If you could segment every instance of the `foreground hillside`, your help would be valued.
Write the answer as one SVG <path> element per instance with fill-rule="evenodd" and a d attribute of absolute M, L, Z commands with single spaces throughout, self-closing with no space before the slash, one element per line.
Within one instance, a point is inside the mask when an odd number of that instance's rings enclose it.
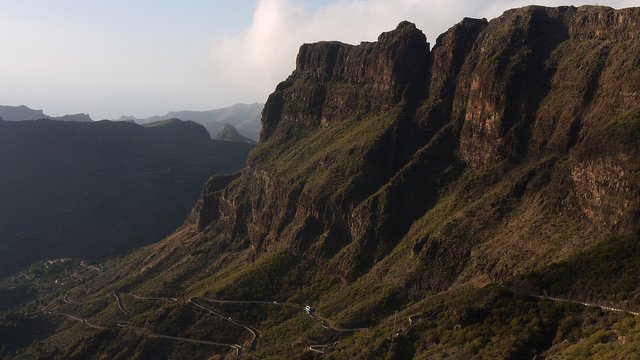
<path fill-rule="evenodd" d="M 197 198 L 207 177 L 214 174 L 235 172 L 242 168 L 251 146 L 243 144 L 210 140 L 207 131 L 199 125 L 177 120 L 143 126 L 126 123 L 101 122 L 95 123 L 79 123 L 42 120 L 0 123 L 0 278 L 27 266 L 37 260 L 65 257 L 103 259 L 125 253 L 129 250 L 158 240 L 170 233 L 181 223 Z"/>
<path fill-rule="evenodd" d="M 638 246 L 640 150 L 640 8 L 617 10 L 601 7 L 526 8 L 511 10 L 493 21 L 465 19 L 440 36 L 431 50 L 423 33 L 406 21 L 374 42 L 354 46 L 331 41 L 301 46 L 294 73 L 278 86 L 265 105 L 259 146 L 250 154 L 246 169 L 236 175 L 211 178 L 185 224 L 165 240 L 105 264 L 105 272 L 84 278 L 27 307 L 5 313 L 0 331 L 33 335 L 3 342 L 6 354 L 37 354 L 44 358 L 231 358 L 442 359 L 530 359 L 540 355 L 561 358 L 629 358 L 640 350 Z"/>

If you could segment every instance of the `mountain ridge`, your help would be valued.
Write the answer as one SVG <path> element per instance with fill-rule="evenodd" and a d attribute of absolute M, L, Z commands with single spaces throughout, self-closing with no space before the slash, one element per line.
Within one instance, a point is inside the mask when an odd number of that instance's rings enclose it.
<path fill-rule="evenodd" d="M 253 140 L 248 138 L 240 134 L 231 124 L 225 123 L 223 129 L 214 137 L 218 140 L 233 141 L 237 141 L 252 144 L 258 144 Z"/>
<path fill-rule="evenodd" d="M 24 105 L 16 106 L 8 106 L 0 105 L 0 117 L 5 121 L 23 121 L 47 119 L 62 121 L 87 122 L 91 122 L 93 121 L 88 114 L 83 113 L 66 115 L 54 117 L 44 114 L 42 110 L 33 110 Z"/>
<path fill-rule="evenodd" d="M 640 29 L 636 26 L 640 8 L 618 10 L 602 7 L 529 7 L 511 10 L 491 21 L 467 18 L 437 38 L 433 49 L 414 24 L 404 22 L 372 43 L 357 45 L 328 42 L 302 45 L 294 72 L 271 93 L 263 111 L 261 140 L 240 173 L 210 178 L 185 223 L 165 240 L 106 264 L 107 272 L 69 290 L 83 295 L 87 306 L 75 309 L 104 324 L 116 316 L 144 328 L 245 347 L 252 358 L 317 358 L 317 349 L 333 358 L 531 358 L 538 355 L 565 357 L 623 357 L 638 350 L 633 341 L 619 341 L 621 336 L 640 340 L 640 331 L 628 313 L 618 314 L 544 300 L 539 292 L 578 297 L 627 301 L 627 306 L 639 307 L 637 256 L 628 253 L 615 275 L 602 282 L 597 271 L 574 275 L 595 257 L 604 268 L 615 265 L 626 247 L 637 242 L 640 211 L 638 147 L 640 88 Z M 108 330 L 89 336 L 94 348 L 82 349 L 84 342 L 69 331 L 52 335 L 47 350 L 58 357 L 97 354 L 123 358 L 129 356 L 209 356 L 217 351 L 186 343 L 158 350 L 150 338 Z M 130 292 L 177 298 L 176 304 L 160 308 L 137 306 L 141 313 L 128 316 L 118 309 L 109 294 Z M 193 299 L 225 315 L 216 320 L 193 313 Z M 258 347 L 246 328 L 233 325 L 233 319 L 254 323 L 260 332 Z M 139 345 L 131 352 L 120 350 L 131 344 Z M 218 350 L 219 357 L 234 355 Z"/>
<path fill-rule="evenodd" d="M 255 141 L 258 140 L 259 133 L 261 127 L 260 120 L 263 104 L 256 103 L 252 104 L 244 104 L 240 103 L 227 107 L 206 111 L 173 111 L 161 116 L 153 116 L 145 119 L 141 119 L 130 116 L 121 116 L 119 121 L 133 121 L 142 124 L 176 118 L 183 120 L 192 120 L 206 127 L 213 139 L 224 128 L 224 124 L 228 123 L 236 128 L 241 133 L 245 136 Z"/>
<path fill-rule="evenodd" d="M 177 227 L 188 212 L 207 177 L 214 173 L 235 172 L 243 166 L 245 157 L 251 147 L 212 140 L 204 127 L 195 123 L 176 120 L 142 126 L 124 122 L 62 122 L 51 120 L 0 122 L 0 164 L 3 174 L 0 184 L 0 246 L 3 250 L 0 272 L 0 280 L 36 261 L 47 258 L 78 257 L 93 260 L 116 256 L 132 249 L 159 240 Z"/>

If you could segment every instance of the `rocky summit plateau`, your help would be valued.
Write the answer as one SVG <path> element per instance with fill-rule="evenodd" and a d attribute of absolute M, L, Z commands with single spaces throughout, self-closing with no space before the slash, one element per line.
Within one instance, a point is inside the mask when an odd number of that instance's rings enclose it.
<path fill-rule="evenodd" d="M 221 359 L 241 357 L 251 359 L 634 359 L 640 354 L 640 153 L 640 7 L 618 10 L 597 6 L 547 8 L 533 5 L 508 11 L 492 20 L 466 18 L 435 39 L 433 46 L 413 23 L 403 22 L 371 43 L 322 42 L 301 45 L 294 72 L 276 87 L 264 106 L 260 141 L 241 172 L 209 178 L 186 221 L 166 239 L 104 263 L 101 271 L 76 270 L 83 275 L 27 304 L 21 304 L 0 316 L 0 346 L 3 354 L 51 359 Z M 72 270 L 57 268 L 40 275 L 45 279 L 60 278 Z"/>

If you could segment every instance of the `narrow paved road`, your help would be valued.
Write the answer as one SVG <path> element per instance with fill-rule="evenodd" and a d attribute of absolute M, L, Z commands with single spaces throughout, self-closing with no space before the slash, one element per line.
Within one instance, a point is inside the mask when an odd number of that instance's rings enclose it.
<path fill-rule="evenodd" d="M 73 302 L 69 299 L 69 295 L 70 291 L 67 291 L 64 296 L 63 299 L 64 302 L 68 304 L 73 304 Z"/>
<path fill-rule="evenodd" d="M 118 293 L 115 292 L 111 294 L 115 297 L 118 306 L 120 310 L 124 313 L 128 315 L 133 316 L 134 314 L 127 310 L 121 298 Z"/>
<path fill-rule="evenodd" d="M 138 300 L 158 301 L 164 301 L 176 303 L 178 300 L 177 298 L 161 297 L 148 297 L 142 296 L 132 293 L 124 293 L 122 294 L 127 294 Z"/>
<path fill-rule="evenodd" d="M 94 324 L 90 322 L 86 319 L 80 318 L 74 315 L 62 312 L 48 312 L 48 314 L 59 315 L 61 315 L 73 320 L 77 321 L 86 326 L 97 330 L 104 330 L 107 328 L 105 327 Z"/>
<path fill-rule="evenodd" d="M 333 325 L 331 321 L 316 314 L 316 311 L 307 311 L 305 306 L 294 303 L 270 301 L 217 300 L 204 298 L 194 297 L 187 300 L 187 303 L 192 305 L 236 326 L 243 328 L 251 334 L 251 338 L 247 342 L 249 348 L 253 350 L 257 348 L 261 335 L 258 329 L 233 319 L 216 310 L 206 306 L 201 303 L 203 301 L 220 304 L 263 305 L 268 305 L 288 307 L 304 311 L 313 319 L 319 321 L 324 328 L 338 332 L 353 332 L 366 330 L 366 328 L 344 328 Z M 163 338 L 194 343 L 205 344 L 230 347 L 236 350 L 236 356 L 241 356 L 244 350 L 243 346 L 236 344 L 228 344 L 202 340 L 177 337 L 168 335 L 155 333 L 148 329 L 138 328 L 125 323 L 116 324 L 121 328 L 132 330 L 142 335 L 158 338 Z M 113 292 L 112 294 L 120 311 L 129 316 L 134 316 L 135 314 L 128 310 L 121 296 L 122 294 L 126 294 L 138 300 L 178 302 L 178 298 L 166 297 L 155 297 L 143 296 L 131 293 L 123 293 Z M 86 320 L 67 313 L 58 313 L 92 328 L 102 330 L 107 328 L 90 323 Z M 326 353 L 326 349 L 334 347 L 338 342 L 329 344 L 309 345 L 308 350 L 319 353 Z M 67 292 L 63 299 L 64 302 L 72 304 Z"/>
<path fill-rule="evenodd" d="M 326 353 L 328 352 L 323 350 L 328 349 L 335 347 L 339 342 L 340 341 L 336 341 L 330 344 L 320 345 L 312 345 L 307 348 L 310 351 L 322 354 L 328 354 Z"/>
<path fill-rule="evenodd" d="M 126 323 L 120 323 L 115 324 L 120 328 L 133 331 L 141 335 L 154 338 L 161 338 L 197 344 L 201 344 L 219 346 L 234 349 L 236 353 L 236 357 L 240 357 L 243 353 L 243 347 L 237 344 L 230 344 L 190 338 L 178 337 L 163 334 L 155 333 L 147 329 L 132 326 Z M 90 328 L 98 330 L 104 330 L 108 328 L 91 323 L 87 320 L 74 315 L 62 312 L 48 312 L 48 314 L 65 316 L 70 319 L 78 322 Z"/>
<path fill-rule="evenodd" d="M 244 348 L 238 344 L 232 344 L 189 338 L 179 337 L 157 333 L 150 330 L 133 326 L 126 323 L 118 322 L 116 327 L 126 330 L 130 330 L 144 336 L 155 338 L 161 338 L 196 344 L 202 344 L 232 348 L 235 352 L 236 357 L 241 357 L 244 352 Z M 48 314 L 53 315 L 61 315 L 78 322 L 85 326 L 98 330 L 104 330 L 110 328 L 91 323 L 86 319 L 81 318 L 75 315 L 63 312 L 59 312 L 49 311 Z M 111 294 L 115 297 L 119 310 L 128 315 L 134 315 L 125 306 L 119 293 L 115 292 Z M 149 300 L 162 301 L 177 302 L 177 298 L 150 297 L 146 297 L 133 294 L 128 294 L 139 300 Z M 68 292 L 63 299 L 67 303 L 71 304 L 68 298 Z M 254 333 L 253 342 L 259 334 Z M 238 324 L 240 326 L 249 329 L 248 327 Z"/>
<path fill-rule="evenodd" d="M 231 300 L 218 300 L 204 298 L 200 299 L 212 303 L 225 304 L 233 304 L 250 305 L 255 304 L 266 305 L 283 306 L 292 308 L 306 312 L 311 318 L 320 322 L 323 328 L 333 331 L 340 332 L 354 332 L 368 330 L 365 328 L 344 328 L 336 326 L 329 320 L 320 316 L 314 311 L 307 311 L 304 305 L 294 303 L 271 301 L 253 301 Z M 314 352 L 324 354 L 328 352 L 324 350 L 334 347 L 338 342 L 328 344 L 311 345 L 307 349 Z M 256 329 L 249 328 L 248 326 L 232 321 L 235 324 L 251 331 L 259 336 L 259 334 Z M 212 312 L 217 316 L 229 321 L 231 320 L 222 314 L 211 309 L 206 308 L 206 310 Z M 256 349 L 257 343 L 252 343 L 252 349 Z M 193 302 L 190 302 L 197 306 L 203 307 Z"/>
<path fill-rule="evenodd" d="M 283 306 L 295 308 L 300 310 L 304 308 L 304 306 L 299 304 L 293 303 L 282 302 L 274 301 L 251 301 L 229 300 L 218 300 L 206 298 L 202 298 L 202 300 L 213 303 L 228 304 L 245 304 L 243 305 L 259 304 L 268 305 Z"/>
<path fill-rule="evenodd" d="M 331 321 L 318 315 L 317 315 L 315 311 L 309 311 L 311 312 L 307 312 L 309 316 L 316 320 L 320 321 L 323 328 L 334 331 L 339 332 L 351 332 L 364 331 L 368 329 L 364 328 L 346 328 L 338 327 L 332 324 Z"/>
<path fill-rule="evenodd" d="M 198 344 L 212 345 L 216 346 L 227 347 L 233 349 L 236 353 L 236 357 L 240 357 L 243 353 L 243 349 L 241 345 L 236 344 L 232 344 L 222 343 L 210 341 L 179 337 L 172 336 L 153 332 L 147 329 L 137 327 L 124 323 L 118 322 L 117 326 L 124 329 L 133 331 L 137 333 L 147 337 L 168 339 L 172 340 Z"/>
<path fill-rule="evenodd" d="M 577 304 L 589 307 L 596 307 L 606 311 L 620 312 L 630 314 L 636 316 L 640 315 L 640 312 L 636 312 L 628 310 L 617 308 L 605 306 L 593 303 L 589 303 L 575 300 L 553 297 L 533 294 L 529 294 L 529 296 L 540 299 L 550 300 L 556 302 L 563 302 Z"/>
<path fill-rule="evenodd" d="M 251 333 L 251 339 L 247 342 L 251 345 L 248 346 L 254 351 L 257 347 L 260 336 L 260 332 L 256 329 L 246 325 L 233 320 L 233 319 L 222 314 L 215 310 L 202 305 L 197 302 L 200 298 L 195 297 L 187 300 L 187 302 L 216 316 L 226 321 L 244 329 Z"/>

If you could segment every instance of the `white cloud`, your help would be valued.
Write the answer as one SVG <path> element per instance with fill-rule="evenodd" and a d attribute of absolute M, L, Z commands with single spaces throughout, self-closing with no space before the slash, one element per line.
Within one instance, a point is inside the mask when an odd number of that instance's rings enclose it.
<path fill-rule="evenodd" d="M 220 38 L 214 42 L 213 57 L 216 64 L 216 71 L 221 78 L 251 93 L 270 93 L 278 82 L 282 80 L 294 69 L 297 50 L 302 43 L 324 40 L 338 40 L 351 43 L 375 40 L 380 33 L 392 29 L 402 20 L 412 21 L 426 34 L 429 42 L 434 43 L 437 36 L 464 17 L 493 18 L 508 9 L 530 4 L 532 0 L 341 0 L 311 9 L 308 2 L 289 0 L 260 0 L 254 14 L 252 25 L 244 32 Z M 537 0 L 536 4 L 554 6 L 570 4 L 581 5 L 590 2 L 559 0 Z M 637 0 L 600 1 L 600 4 L 618 8 L 634 6 Z"/>

